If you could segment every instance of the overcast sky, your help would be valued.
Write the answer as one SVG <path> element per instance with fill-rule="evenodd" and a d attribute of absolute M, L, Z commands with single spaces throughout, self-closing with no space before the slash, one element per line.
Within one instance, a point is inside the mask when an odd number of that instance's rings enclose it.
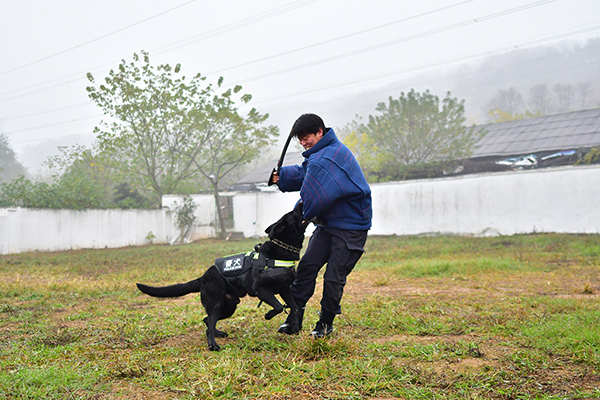
<path fill-rule="evenodd" d="M 320 0 L 221 0 L 217 1 L 187 0 L 0 0 L 0 133 L 5 133 L 25 166 L 34 169 L 60 145 L 91 144 L 94 138 L 92 131 L 102 118 L 102 111 L 87 98 L 87 71 L 100 80 L 123 59 L 130 60 L 134 52 L 149 51 L 152 64 L 181 64 L 186 75 L 203 74 L 213 83 L 221 75 L 229 85 L 242 84 L 244 92 L 253 94 L 252 106 L 271 115 L 270 121 L 287 134 L 296 117 L 305 112 L 319 112 L 328 126 L 344 126 L 348 121 L 343 116 L 355 114 L 344 101 L 344 112 L 335 108 L 342 100 L 406 78 L 418 72 L 447 68 L 463 63 L 472 63 L 486 56 L 567 39 L 581 39 L 600 36 L 600 0 Z"/>

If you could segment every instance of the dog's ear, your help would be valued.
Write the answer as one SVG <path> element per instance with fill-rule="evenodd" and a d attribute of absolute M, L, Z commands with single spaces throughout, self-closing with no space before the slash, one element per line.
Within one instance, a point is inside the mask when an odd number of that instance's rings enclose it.
<path fill-rule="evenodd" d="M 266 228 L 265 232 L 268 236 L 270 233 L 273 229 L 276 224 L 275 222 L 274 224 L 273 224 Z"/>
<path fill-rule="evenodd" d="M 293 212 L 302 215 L 303 209 L 303 201 L 301 200 L 299 201 L 298 201 L 294 208 Z"/>
<path fill-rule="evenodd" d="M 284 217 L 275 223 L 269 226 L 265 231 L 266 234 L 269 235 L 272 233 L 277 234 L 284 232 L 289 225 L 288 221 Z"/>

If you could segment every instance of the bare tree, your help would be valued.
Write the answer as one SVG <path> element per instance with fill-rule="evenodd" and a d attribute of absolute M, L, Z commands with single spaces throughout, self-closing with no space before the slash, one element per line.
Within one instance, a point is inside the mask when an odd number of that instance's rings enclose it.
<path fill-rule="evenodd" d="M 538 113 L 542 115 L 546 115 L 551 113 L 553 108 L 552 101 L 552 97 L 548 88 L 547 84 L 536 84 L 529 89 L 529 104 L 532 109 L 534 113 Z"/>
<path fill-rule="evenodd" d="M 507 89 L 500 89 L 496 94 L 485 106 L 486 111 L 498 109 L 509 113 L 514 115 L 522 110 L 524 106 L 524 102 L 522 94 L 515 87 L 511 87 Z"/>
<path fill-rule="evenodd" d="M 581 110 L 586 109 L 587 99 L 589 98 L 593 91 L 592 87 L 593 85 L 592 81 L 586 81 L 584 82 L 578 82 L 577 85 L 577 93 L 579 97 L 580 101 L 580 106 Z"/>
<path fill-rule="evenodd" d="M 571 110 L 571 106 L 573 99 L 575 95 L 575 87 L 570 84 L 564 85 L 559 83 L 554 86 L 553 90 L 555 94 L 557 99 L 558 109 L 559 112 L 567 112 Z"/>

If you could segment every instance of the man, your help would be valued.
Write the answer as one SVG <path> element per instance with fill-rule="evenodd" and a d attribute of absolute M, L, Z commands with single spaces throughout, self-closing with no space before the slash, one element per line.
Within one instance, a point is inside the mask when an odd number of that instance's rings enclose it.
<path fill-rule="evenodd" d="M 314 114 L 304 114 L 295 121 L 290 135 L 298 139 L 305 150 L 303 154 L 305 159 L 302 165 L 282 167 L 273 176 L 273 182 L 278 184 L 281 191 L 299 191 L 303 205 L 303 216 L 305 220 L 312 220 L 316 227 L 304 255 L 298 265 L 296 278 L 291 288 L 294 297 L 301 310 L 297 327 L 301 328 L 305 305 L 314 293 L 318 273 L 323 266 L 327 264 L 324 276 L 320 318 L 310 335 L 315 338 L 322 338 L 333 332 L 333 321 L 336 315 L 342 313 L 340 304 L 347 278 L 362 255 L 371 223 L 372 212 L 370 188 L 358 163 L 348 148 L 338 140 L 332 128 L 326 128 L 322 119 Z M 299 331 L 293 331 L 290 314 L 285 322 L 279 327 L 278 331 L 287 334 L 295 334 Z"/>

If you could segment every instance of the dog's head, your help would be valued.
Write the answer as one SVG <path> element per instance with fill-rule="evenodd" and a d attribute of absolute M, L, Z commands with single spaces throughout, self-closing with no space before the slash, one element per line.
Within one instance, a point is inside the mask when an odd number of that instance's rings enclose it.
<path fill-rule="evenodd" d="M 303 221 L 302 216 L 302 201 L 298 202 L 293 211 L 289 212 L 284 215 L 276 222 L 268 227 L 265 231 L 269 238 L 270 239 L 276 239 L 289 245 L 297 248 L 301 248 L 303 243 L 305 230 L 309 223 L 308 221 Z"/>

